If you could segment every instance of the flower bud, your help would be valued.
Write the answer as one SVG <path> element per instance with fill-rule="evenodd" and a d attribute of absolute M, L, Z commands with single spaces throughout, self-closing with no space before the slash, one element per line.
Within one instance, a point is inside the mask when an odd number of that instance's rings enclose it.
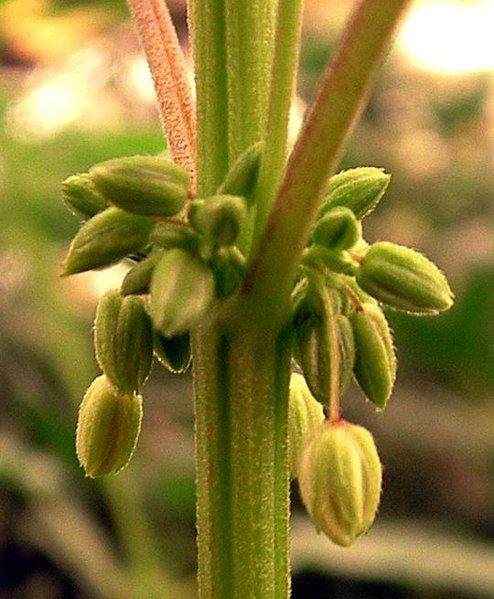
<path fill-rule="evenodd" d="M 184 223 L 180 222 L 159 222 L 155 227 L 151 235 L 151 240 L 157 245 L 165 249 L 180 248 L 191 252 L 195 251 L 198 245 L 198 237 L 197 233 Z"/>
<path fill-rule="evenodd" d="M 94 329 L 95 352 L 100 367 L 114 387 L 120 392 L 127 394 L 140 391 L 148 376 L 151 368 L 153 348 L 152 325 L 141 298 L 137 296 L 122 297 L 118 290 L 110 290 L 100 299 L 96 314 Z"/>
<path fill-rule="evenodd" d="M 63 199 L 68 208 L 74 215 L 78 216 L 85 221 L 108 207 L 108 203 L 95 187 L 88 173 L 84 173 L 68 177 L 61 185 Z"/>
<path fill-rule="evenodd" d="M 189 220 L 191 224 L 196 230 L 204 235 L 217 246 L 230 246 L 235 242 L 240 232 L 241 227 L 247 215 L 245 199 L 242 197 L 230 195 L 217 195 L 201 200 L 196 200 L 192 202 L 189 210 Z"/>
<path fill-rule="evenodd" d="M 190 337 L 189 333 L 169 338 L 155 332 L 154 339 L 154 354 L 157 360 L 166 368 L 171 372 L 175 374 L 181 374 L 187 371 L 190 366 L 192 357 L 191 352 Z"/>
<path fill-rule="evenodd" d="M 68 254 L 62 266 L 62 275 L 68 275 L 108 266 L 133 253 L 143 249 L 148 242 L 153 223 L 151 219 L 130 214 L 117 208 L 111 206 L 84 223 L 72 241 Z"/>
<path fill-rule="evenodd" d="M 228 172 L 224 180 L 217 190 L 217 194 L 224 195 L 243 196 L 248 200 L 252 195 L 257 180 L 263 144 L 262 142 L 256 142 L 241 154 L 234 163 Z"/>
<path fill-rule="evenodd" d="M 297 373 L 292 373 L 290 380 L 288 415 L 288 438 L 291 479 L 297 478 L 299 466 L 301 449 L 304 438 L 312 433 L 324 420 L 324 413 L 321 404 L 312 396 L 303 376 Z"/>
<path fill-rule="evenodd" d="M 356 380 L 367 397 L 381 410 L 385 408 L 392 391 L 395 379 L 397 365 L 391 330 L 384 314 L 378 306 L 373 304 L 362 304 L 362 308 L 354 312 L 350 317 L 355 343 L 355 357 L 354 372 Z"/>
<path fill-rule="evenodd" d="M 302 500 L 318 531 L 322 531 L 335 543 L 342 546 L 349 546 L 363 533 L 369 529 L 375 518 L 380 498 L 382 479 L 382 468 L 373 438 L 370 432 L 362 427 L 342 420 L 333 423 L 325 421 L 311 436 L 307 436 L 302 449 L 299 471 L 299 483 Z"/>
<path fill-rule="evenodd" d="M 337 206 L 343 206 L 349 208 L 355 215 L 357 219 L 361 219 L 373 210 L 385 192 L 389 184 L 391 177 L 380 169 L 372 167 L 359 167 L 343 171 L 331 177 L 319 214 L 319 218 L 329 210 Z"/>
<path fill-rule="evenodd" d="M 215 282 L 215 293 L 216 297 L 223 299 L 230 296 L 238 290 L 245 274 L 245 259 L 237 247 L 228 247 L 226 248 L 219 248 L 214 254 L 214 258 L 212 262 L 212 266 Z"/>
<path fill-rule="evenodd" d="M 89 172 L 92 179 L 98 189 L 108 201 L 122 209 L 132 213 L 147 216 L 171 216 L 180 212 L 188 196 L 188 176 L 185 170 L 168 159 L 157 156 L 133 156 L 119 158 L 100 163 L 92 167 Z"/>
<path fill-rule="evenodd" d="M 453 300 L 453 295 L 446 279 L 442 272 L 430 261 L 419 253 L 411 249 L 388 242 L 380 242 L 372 245 L 361 261 L 360 266 L 356 274 L 356 281 L 362 289 L 381 302 L 395 309 L 409 312 L 419 315 L 435 314 L 451 307 Z"/>
<path fill-rule="evenodd" d="M 321 245 L 312 245 L 304 251 L 302 258 L 303 262 L 308 265 L 313 265 L 317 268 L 322 265 L 334 273 L 338 273 L 352 275 L 357 271 L 357 264 L 353 259 L 349 252 L 345 250 L 333 250 Z"/>
<path fill-rule="evenodd" d="M 167 337 L 172 337 L 186 333 L 193 328 L 209 307 L 214 297 L 214 275 L 208 266 L 192 255 L 182 249 L 171 249 L 164 254 L 156 266 L 153 273 L 150 290 L 150 311 L 156 329 Z"/>
<path fill-rule="evenodd" d="M 88 389 L 84 397 L 79 409 L 76 437 L 76 448 L 78 459 L 87 476 L 93 478 L 103 475 L 118 472 L 127 465 L 134 451 L 140 431 L 142 416 L 142 399 L 139 395 L 133 394 L 128 395 L 117 392 L 108 381 L 104 375 L 96 378 Z"/>
<path fill-rule="evenodd" d="M 315 244 L 323 246 L 331 250 L 345 250 L 352 247 L 358 240 L 361 234 L 361 225 L 351 210 L 345 207 L 336 207 L 329 210 L 317 221 L 312 234 L 312 239 Z"/>
<path fill-rule="evenodd" d="M 163 250 L 155 250 L 148 256 L 141 261 L 136 263 L 126 274 L 122 282 L 120 292 L 122 296 L 146 294 L 149 292 L 149 287 L 153 271 L 155 266 L 160 259 L 163 253 Z"/>

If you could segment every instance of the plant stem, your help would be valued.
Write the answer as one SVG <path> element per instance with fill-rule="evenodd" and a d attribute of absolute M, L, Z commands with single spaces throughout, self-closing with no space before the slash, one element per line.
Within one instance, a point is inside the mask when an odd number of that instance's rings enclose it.
<path fill-rule="evenodd" d="M 274 204 L 256 256 L 252 262 L 244 288 L 262 296 L 270 303 L 276 302 L 279 296 L 289 292 L 300 256 L 316 214 L 326 182 L 336 164 L 347 138 L 360 114 L 381 61 L 387 50 L 398 22 L 409 0 L 363 0 L 351 19 L 339 48 L 321 83 L 317 96 L 289 160 L 282 183 Z"/>

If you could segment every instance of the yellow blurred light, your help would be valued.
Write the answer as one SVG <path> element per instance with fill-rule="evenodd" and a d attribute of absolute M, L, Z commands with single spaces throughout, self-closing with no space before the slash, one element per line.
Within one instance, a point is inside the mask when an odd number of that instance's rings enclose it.
<path fill-rule="evenodd" d="M 492 32 L 494 23 L 494 0 L 479 0 L 474 2 L 430 1 L 416 5 L 404 23 L 400 37 L 400 44 L 413 63 L 424 69 L 446 74 L 463 74 L 479 72 L 494 69 L 494 36 Z"/>

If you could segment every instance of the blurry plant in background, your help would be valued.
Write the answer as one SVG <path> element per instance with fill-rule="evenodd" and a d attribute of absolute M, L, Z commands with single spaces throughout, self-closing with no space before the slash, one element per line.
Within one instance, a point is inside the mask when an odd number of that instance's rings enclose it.
<path fill-rule="evenodd" d="M 7 596 L 58 597 L 62 596 L 127 597 L 129 574 L 165 589 L 170 576 L 179 581 L 178 596 L 193 596 L 195 571 L 192 407 L 189 383 L 155 371 L 149 385 L 143 436 L 132 469 L 102 483 L 83 480 L 74 455 L 74 426 L 77 402 L 97 370 L 91 358 L 90 331 L 96 298 L 122 278 L 122 271 L 103 272 L 61 282 L 55 266 L 77 224 L 60 207 L 58 183 L 67 176 L 113 156 L 163 151 L 148 73 L 126 19 L 125 4 L 9 0 L 0 7 L 1 78 L 0 235 L 0 377 L 4 415 L 0 424 L 0 477 L 1 591 Z M 373 240 L 384 238 L 423 249 L 453 276 L 458 306 L 439 320 L 410 320 L 390 312 L 402 368 L 386 424 L 350 399 L 347 414 L 375 431 L 387 473 L 380 522 L 373 534 L 343 554 L 315 536 L 301 516 L 293 519 L 294 597 L 493 597 L 494 478 L 492 464 L 494 407 L 492 403 L 494 342 L 490 321 L 494 306 L 493 93 L 489 46 L 470 43 L 462 44 L 478 57 L 460 68 L 451 51 L 434 59 L 434 51 L 446 47 L 436 37 L 453 28 L 458 11 L 480 41 L 492 2 L 417 2 L 344 159 L 344 167 L 373 163 L 394 174 L 389 200 L 380 209 L 380 218 L 367 220 Z M 352 2 L 331 8 L 319 2 L 308 2 L 299 94 L 302 101 L 308 98 Z M 424 11 L 441 10 L 442 28 L 433 28 L 433 45 L 426 26 L 435 17 Z M 183 6 L 175 2 L 176 21 L 183 26 Z M 133 552 L 128 531 L 140 530 Z"/>

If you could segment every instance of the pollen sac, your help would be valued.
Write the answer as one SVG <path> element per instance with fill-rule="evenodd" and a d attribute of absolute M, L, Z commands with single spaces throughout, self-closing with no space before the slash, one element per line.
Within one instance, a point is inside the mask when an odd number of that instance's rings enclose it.
<path fill-rule="evenodd" d="M 96 378 L 88 389 L 79 408 L 76 436 L 76 448 L 78 459 L 88 477 L 93 478 L 108 474 L 116 473 L 126 466 L 130 460 L 135 448 L 141 427 L 142 415 L 142 397 L 136 394 L 123 394 L 115 390 L 104 375 Z"/>
<path fill-rule="evenodd" d="M 323 203 L 319 212 L 319 218 L 328 211 L 337 206 L 342 206 L 348 208 L 353 212 L 357 219 L 361 219 L 373 210 L 385 192 L 390 182 L 390 175 L 385 173 L 380 169 L 373 167 L 360 167 L 344 171 L 331 177 Z"/>
<path fill-rule="evenodd" d="M 155 332 L 154 339 L 154 356 L 166 369 L 175 374 L 181 374 L 186 372 L 190 367 L 192 359 L 191 350 L 190 335 L 187 333 L 177 336 L 169 338 Z"/>
<path fill-rule="evenodd" d="M 301 447 L 305 437 L 311 435 L 314 430 L 324 421 L 324 413 L 321 404 L 312 396 L 303 376 L 297 373 L 292 373 L 290 381 L 289 394 L 288 419 L 288 434 L 290 465 L 291 479 L 297 478 L 298 474 Z"/>
<path fill-rule="evenodd" d="M 200 232 L 216 245 L 222 247 L 232 245 L 236 240 L 240 232 L 241 227 L 247 215 L 247 209 L 244 197 L 229 195 L 218 195 L 202 200 L 197 200 L 191 203 L 189 211 L 189 221 L 196 231 Z"/>
<path fill-rule="evenodd" d="M 263 146 L 263 142 L 256 142 L 241 154 L 231 167 L 224 180 L 217 190 L 217 195 L 223 195 L 244 196 L 248 202 L 254 191 L 258 176 L 260 161 Z"/>
<path fill-rule="evenodd" d="M 108 207 L 108 203 L 96 188 L 88 173 L 84 173 L 68 177 L 61 185 L 63 199 L 65 204 L 72 213 L 83 220 L 87 220 Z"/>
<path fill-rule="evenodd" d="M 381 302 L 395 309 L 404 311 L 419 315 L 432 315 L 450 308 L 453 302 L 453 295 L 445 276 L 430 260 L 414 250 L 388 242 L 380 242 L 372 245 L 363 258 L 356 274 L 356 281 L 363 290 Z"/>
<path fill-rule="evenodd" d="M 132 295 L 148 294 L 152 275 L 155 266 L 160 259 L 164 251 L 158 249 L 153 251 L 150 255 L 134 265 L 126 274 L 122 282 L 121 289 L 120 291 L 123 296 Z"/>
<path fill-rule="evenodd" d="M 384 409 L 392 392 L 396 375 L 397 364 L 391 331 L 384 313 L 376 304 L 362 304 L 361 309 L 354 312 L 350 317 L 355 344 L 355 357 L 354 372 L 357 382 L 368 399 L 374 403 L 379 410 Z"/>
<path fill-rule="evenodd" d="M 299 471 L 299 483 L 302 500 L 318 531 L 324 533 L 335 543 L 341 546 L 349 546 L 363 533 L 369 529 L 375 518 L 380 499 L 382 480 L 382 468 L 372 434 L 363 427 L 341 420 L 336 422 L 325 422 L 317 428 L 312 435 L 306 437 L 302 448 Z"/>
<path fill-rule="evenodd" d="M 361 234 L 361 226 L 354 214 L 349 208 L 343 207 L 336 207 L 327 211 L 317 222 L 312 233 L 312 239 L 314 243 L 328 248 L 334 250 L 345 250 L 351 248 L 358 240 Z"/>
<path fill-rule="evenodd" d="M 166 158 L 154 156 L 134 156 L 114 159 L 103 162 L 92 167 L 89 172 L 92 180 L 97 188 L 106 199 L 116 206 L 129 212 L 145 216 L 172 216 L 180 212 L 188 196 L 188 175 L 184 169 Z"/>
<path fill-rule="evenodd" d="M 69 275 L 97 268 L 105 267 L 115 263 L 130 254 L 138 252 L 144 248 L 148 242 L 150 233 L 153 227 L 153 221 L 148 218 L 134 215 L 114 207 L 109 207 L 84 223 L 72 241 L 68 254 L 62 266 L 62 275 Z"/>
<path fill-rule="evenodd" d="M 140 392 L 150 372 L 153 353 L 153 337 L 151 321 L 144 307 L 142 298 L 130 295 L 124 298 L 117 290 L 111 290 L 100 299 L 96 314 L 94 329 L 94 339 L 96 355 L 100 367 L 114 387 L 121 393 L 128 394 L 135 391 Z"/>
<path fill-rule="evenodd" d="M 196 257 L 181 249 L 171 249 L 164 254 L 155 268 L 153 273 L 150 290 L 150 312 L 155 328 L 167 337 L 173 337 L 184 334 L 192 329 L 208 309 L 214 298 L 214 277 L 210 268 Z"/>

